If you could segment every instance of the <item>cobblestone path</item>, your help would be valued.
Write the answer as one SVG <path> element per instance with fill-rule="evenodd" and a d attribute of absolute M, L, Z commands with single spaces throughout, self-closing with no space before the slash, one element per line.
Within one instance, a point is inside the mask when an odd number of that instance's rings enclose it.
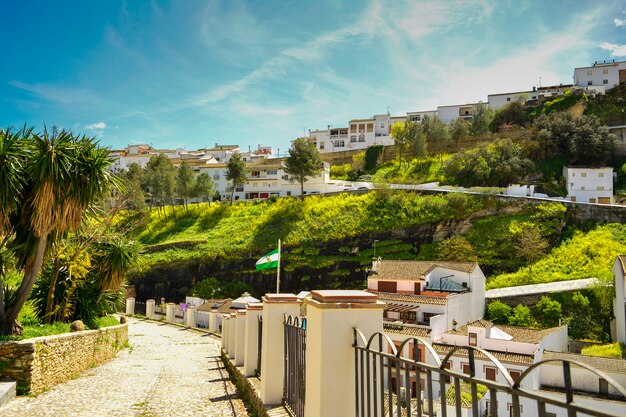
<path fill-rule="evenodd" d="M 176 327 L 130 319 L 129 330 L 130 347 L 120 352 L 116 358 L 100 366 L 85 371 L 76 379 L 65 382 L 36 397 L 21 397 L 0 408 L 0 416 L 90 416 L 177 416 L 247 416 L 243 403 L 238 397 L 219 356 L 219 342 L 208 335 L 189 331 Z"/>

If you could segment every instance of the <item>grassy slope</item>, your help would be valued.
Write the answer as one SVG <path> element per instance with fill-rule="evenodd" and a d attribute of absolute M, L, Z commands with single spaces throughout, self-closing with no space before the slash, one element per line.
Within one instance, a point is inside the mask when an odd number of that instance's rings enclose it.
<path fill-rule="evenodd" d="M 553 249 L 547 256 L 530 266 L 524 267 L 513 273 L 503 274 L 494 277 L 489 280 L 487 285 L 488 289 L 586 278 L 595 277 L 602 279 L 610 279 L 612 275 L 612 267 L 617 255 L 626 253 L 626 226 L 619 224 L 609 224 L 611 225 L 600 226 L 587 233 L 576 232 L 572 238 L 565 241 L 559 246 Z"/>
<path fill-rule="evenodd" d="M 400 228 L 408 228 L 431 222 L 436 222 L 457 218 L 463 218 L 483 208 L 485 199 L 466 195 L 424 196 L 400 192 L 371 192 L 363 195 L 344 194 L 336 196 L 322 196 L 308 197 L 304 201 L 294 198 L 284 198 L 273 201 L 241 203 L 230 206 L 226 204 L 199 205 L 191 206 L 188 213 L 179 208 L 176 219 L 170 214 L 163 218 L 153 211 L 149 225 L 139 236 L 139 240 L 148 245 L 194 240 L 199 244 L 184 248 L 173 248 L 146 254 L 142 257 L 148 266 L 158 264 L 193 259 L 238 256 L 244 253 L 255 254 L 273 248 L 280 237 L 287 246 L 307 246 Z"/>

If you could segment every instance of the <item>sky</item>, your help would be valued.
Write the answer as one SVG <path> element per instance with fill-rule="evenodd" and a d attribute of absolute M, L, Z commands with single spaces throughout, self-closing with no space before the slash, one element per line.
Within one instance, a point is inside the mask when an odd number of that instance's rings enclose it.
<path fill-rule="evenodd" d="M 262 0 L 94 1 L 0 0 L 0 127 L 35 126 L 37 130 L 53 126 L 96 137 L 102 145 L 117 149 L 132 144 L 146 143 L 160 149 L 184 147 L 189 150 L 221 144 L 240 144 L 243 151 L 261 145 L 287 150 L 292 139 L 329 126 L 346 127 L 348 120 L 382 114 L 402 115 L 409 111 L 431 110 L 441 105 L 486 101 L 488 94 L 526 90 L 539 85 L 571 83 L 574 67 L 587 66 L 598 60 L 626 60 L 626 0 L 514 0 L 423 1 L 419 0 L 318 0 L 314 1 Z"/>

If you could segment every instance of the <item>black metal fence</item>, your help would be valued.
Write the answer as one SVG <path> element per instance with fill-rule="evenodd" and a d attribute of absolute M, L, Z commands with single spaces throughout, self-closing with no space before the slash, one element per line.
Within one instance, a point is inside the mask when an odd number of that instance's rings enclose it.
<path fill-rule="evenodd" d="M 306 374 L 306 319 L 297 317 L 285 316 L 284 323 L 284 351 L 285 355 L 284 388 L 283 400 L 286 408 L 294 417 L 304 417 L 304 412 L 305 396 L 306 388 L 305 384 Z"/>
<path fill-rule="evenodd" d="M 263 325 L 263 320 L 261 315 L 258 316 L 258 320 L 257 329 L 258 333 L 257 348 L 258 352 L 257 361 L 257 365 L 255 373 L 256 373 L 257 377 L 260 377 L 261 373 L 261 369 L 262 347 Z"/>
<path fill-rule="evenodd" d="M 489 417 L 506 416 L 516 417 L 527 416 L 547 417 L 561 415 L 572 417 L 583 415 L 602 417 L 613 417 L 617 413 L 599 409 L 575 400 L 576 391 L 572 384 L 572 367 L 580 368 L 610 385 L 622 400 L 626 400 L 626 390 L 606 374 L 580 362 L 557 359 L 547 360 L 533 364 L 514 378 L 502 363 L 486 350 L 470 346 L 453 346 L 442 360 L 428 341 L 417 337 L 407 339 L 397 347 L 385 333 L 376 333 L 367 340 L 358 329 L 354 329 L 356 412 L 357 417 L 457 416 Z M 556 392 L 547 392 L 525 387 L 533 385 L 534 371 L 547 364 L 559 366 L 562 376 L 563 386 Z M 482 363 L 486 361 L 504 377 L 505 383 L 477 377 L 477 356 Z M 462 353 L 467 356 L 467 364 L 461 372 L 446 368 L 452 355 Z M 401 355 L 407 351 L 409 357 Z"/>
<path fill-rule="evenodd" d="M 146 315 L 146 303 L 144 302 L 135 302 L 134 314 L 144 316 Z"/>

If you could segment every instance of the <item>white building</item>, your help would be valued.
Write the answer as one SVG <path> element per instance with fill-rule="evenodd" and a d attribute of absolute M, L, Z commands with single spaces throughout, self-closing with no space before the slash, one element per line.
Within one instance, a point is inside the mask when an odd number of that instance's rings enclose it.
<path fill-rule="evenodd" d="M 520 100 L 525 103 L 526 101 L 537 100 L 538 98 L 538 92 L 534 89 L 530 91 L 525 91 L 505 93 L 501 93 L 488 95 L 487 104 L 492 109 L 498 109 L 505 106 L 510 103 Z"/>
<path fill-rule="evenodd" d="M 350 150 L 356 150 L 365 149 L 370 146 L 378 145 L 389 146 L 394 144 L 390 131 L 391 125 L 398 121 L 405 121 L 407 117 L 393 117 L 388 114 L 376 115 L 369 119 L 354 119 L 349 121 L 349 127 L 345 128 L 331 128 L 330 126 L 325 130 L 317 130 L 309 132 L 309 138 L 313 142 L 320 153 L 329 153 Z"/>
<path fill-rule="evenodd" d="M 622 343 L 626 343 L 626 255 L 618 255 L 613 266 L 613 271 L 615 279 L 614 283 L 615 295 L 613 302 L 613 313 L 615 317 L 614 321 L 612 324 L 612 339 Z"/>
<path fill-rule="evenodd" d="M 418 122 L 422 122 L 425 116 L 432 117 L 437 116 L 437 110 L 428 110 L 430 111 L 425 111 L 407 112 L 407 115 L 406 120 L 409 121 Z"/>
<path fill-rule="evenodd" d="M 615 62 L 615 61 L 596 62 L 592 66 L 575 68 L 573 78 L 574 84 L 580 87 L 592 87 L 598 92 L 611 89 L 621 84 L 626 84 L 626 61 Z"/>
<path fill-rule="evenodd" d="M 567 198 L 572 201 L 579 202 L 605 204 L 614 204 L 613 191 L 613 167 L 566 167 L 563 168 L 563 174 L 566 179 L 567 194 Z"/>
<path fill-rule="evenodd" d="M 453 105 L 439 106 L 437 109 L 437 114 L 440 120 L 446 123 L 452 122 L 458 118 L 460 118 L 466 121 L 471 122 L 475 113 L 476 107 L 479 103 L 467 103 L 469 104 L 457 105 Z"/>

